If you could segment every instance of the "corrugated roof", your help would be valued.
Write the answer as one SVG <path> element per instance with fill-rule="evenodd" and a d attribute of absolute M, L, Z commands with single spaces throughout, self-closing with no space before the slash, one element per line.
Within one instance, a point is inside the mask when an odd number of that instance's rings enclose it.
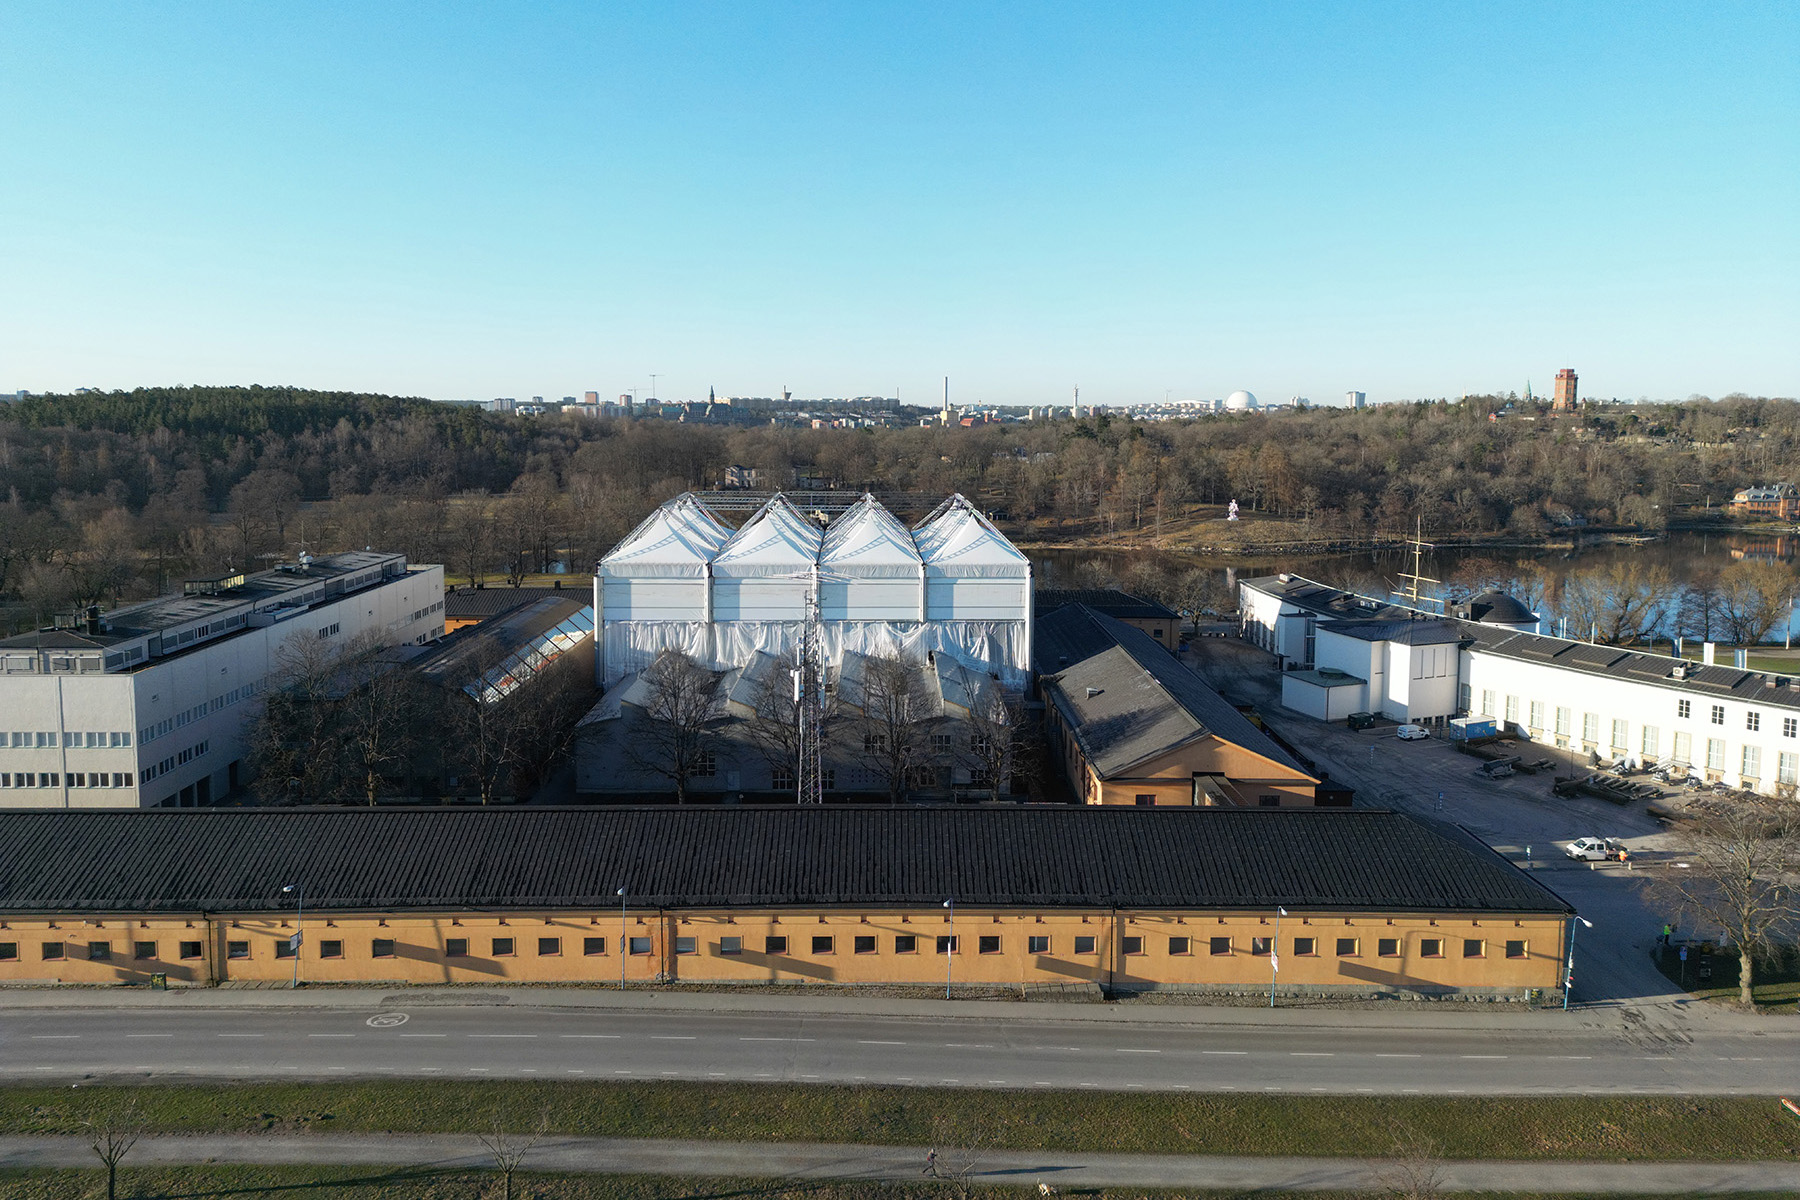
<path fill-rule="evenodd" d="M 635 907 L 934 906 L 953 896 L 960 906 L 1121 907 L 1566 913 L 1565 901 L 1470 838 L 1382 810 L 1042 808 L 1038 809 L 794 807 L 782 808 L 75 810 L 0 813 L 0 913 L 254 912 L 282 910 L 281 884 L 303 884 L 308 911 L 617 908 L 620 886 Z"/>
<path fill-rule="evenodd" d="M 451 621 L 486 620 L 545 597 L 568 597 L 591 605 L 591 593 L 583 587 L 572 586 L 567 589 L 533 587 L 447 588 L 444 594 L 445 618 Z"/>
<path fill-rule="evenodd" d="M 1033 603 L 1036 614 L 1041 616 L 1072 604 L 1084 605 L 1097 612 L 1119 619 L 1156 619 L 1179 620 L 1178 614 L 1159 602 L 1138 597 L 1117 589 L 1058 589 L 1040 588 L 1033 593 Z"/>

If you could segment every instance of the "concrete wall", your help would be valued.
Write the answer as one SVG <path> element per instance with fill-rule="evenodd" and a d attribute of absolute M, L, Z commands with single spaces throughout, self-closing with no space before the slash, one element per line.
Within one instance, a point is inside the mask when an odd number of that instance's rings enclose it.
<path fill-rule="evenodd" d="M 908 985 L 979 984 L 1094 982 L 1105 986 L 1252 989 L 1269 985 L 1270 961 L 1251 941 L 1274 936 L 1274 914 L 1237 911 L 964 909 L 951 917 L 935 905 L 923 912 L 885 908 L 760 910 L 536 912 L 500 915 L 345 913 L 306 917 L 299 966 L 303 982 L 507 983 L 617 983 L 622 939 L 642 939 L 622 957 L 627 981 Z M 1563 918 L 1551 915 L 1327 913 L 1292 910 L 1280 923 L 1280 985 L 1286 989 L 1510 992 L 1557 988 L 1564 944 Z M 0 924 L 0 984 L 39 982 L 90 984 L 144 983 L 152 972 L 166 972 L 172 985 L 291 980 L 295 960 L 277 955 L 297 926 L 289 917 L 257 916 L 10 918 Z M 954 954 L 938 953 L 936 938 L 957 937 Z M 1481 942 L 1479 957 L 1465 957 L 1464 939 Z M 452 938 L 467 942 L 467 954 L 450 955 Z M 1524 942 L 1521 957 L 1507 957 L 1508 941 Z M 1338 954 L 1338 938 L 1356 942 L 1352 954 Z M 785 951 L 770 952 L 770 937 L 786 937 Z M 1228 939 L 1227 953 L 1213 953 L 1212 938 Z M 511 939 L 510 953 L 496 953 L 495 939 Z M 109 947 L 110 958 L 90 955 L 95 943 Z M 392 942 L 391 952 L 377 956 L 377 940 Z M 45 958 L 44 944 L 61 948 L 59 958 Z M 1427 958 L 1427 940 L 1437 940 L 1439 955 Z M 150 944 L 147 958 L 136 957 L 139 942 Z M 1310 955 L 1295 939 L 1313 939 Z M 895 940 L 916 938 L 909 952 Z M 856 938 L 874 939 L 859 951 Z"/>

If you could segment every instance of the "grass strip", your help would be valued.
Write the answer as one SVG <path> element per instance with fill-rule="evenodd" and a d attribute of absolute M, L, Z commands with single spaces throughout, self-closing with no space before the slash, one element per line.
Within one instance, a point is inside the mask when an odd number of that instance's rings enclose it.
<path fill-rule="evenodd" d="M 122 1168 L 119 1195 L 139 1200 L 227 1200 L 232 1197 L 284 1197 L 293 1200 L 461 1200 L 501 1194 L 493 1173 L 360 1167 L 207 1165 L 190 1167 Z M 526 1171 L 515 1177 L 514 1197 L 536 1200 L 944 1200 L 957 1192 L 949 1183 L 902 1183 L 602 1175 L 554 1175 Z M 1067 1188 L 1057 1194 L 1089 1200 L 1279 1200 L 1359 1200 L 1393 1192 L 1309 1192 L 1118 1188 Z M 104 1195 L 104 1173 L 98 1170 L 25 1170 L 0 1168 L 0 1191 L 10 1200 L 57 1200 Z M 995 1200 L 1035 1200 L 1039 1195 L 1035 1182 L 1025 1186 L 974 1185 L 970 1194 Z M 1577 1194 L 1505 1193 L 1506 1200 L 1600 1200 Z M 1752 1193 L 1708 1193 L 1717 1200 L 1751 1200 Z M 1473 1200 L 1496 1193 L 1436 1193 Z M 1635 1200 L 1632 1196 L 1607 1192 L 1605 1200 Z"/>
<path fill-rule="evenodd" d="M 1241 1096 L 676 1082 L 348 1081 L 341 1083 L 207 1084 L 0 1088 L 0 1134 L 72 1133 L 132 1099 L 153 1133 L 475 1133 L 491 1129 L 497 1112 L 522 1129 L 546 1113 L 551 1132 L 576 1135 L 776 1142 L 809 1141 L 926 1146 L 950 1137 L 1005 1148 L 1199 1154 L 1385 1156 L 1403 1141 L 1428 1141 L 1444 1159 L 1599 1160 L 1788 1160 L 1800 1158 L 1800 1121 L 1770 1098 Z"/>

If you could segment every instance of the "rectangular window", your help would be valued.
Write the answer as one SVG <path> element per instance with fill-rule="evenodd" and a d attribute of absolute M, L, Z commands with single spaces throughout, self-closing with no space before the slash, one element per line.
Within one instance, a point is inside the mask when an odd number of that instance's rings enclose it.
<path fill-rule="evenodd" d="M 322 940 L 320 944 L 320 958 L 325 959 L 341 959 L 343 955 L 343 940 Z"/>
<path fill-rule="evenodd" d="M 1312 937 L 1299 937 L 1294 939 L 1294 954 L 1298 957 L 1312 957 L 1317 955 L 1317 940 Z"/>
<path fill-rule="evenodd" d="M 515 940 L 510 937 L 496 937 L 491 940 L 491 953 L 493 957 L 509 957 L 514 955 L 515 949 Z"/>
<path fill-rule="evenodd" d="M 815 955 L 828 955 L 834 953 L 834 937 L 827 935 L 822 936 L 812 936 L 811 941 L 811 953 Z"/>
<path fill-rule="evenodd" d="M 894 950 L 896 954 L 912 954 L 917 952 L 916 935 L 896 935 L 894 939 Z"/>
<path fill-rule="evenodd" d="M 1510 940 L 1506 942 L 1505 955 L 1506 959 L 1522 959 L 1527 957 L 1527 943 L 1522 940 Z"/>
<path fill-rule="evenodd" d="M 1542 701 L 1530 701 L 1529 712 L 1529 727 L 1538 730 L 1545 728 L 1545 705 Z"/>
<path fill-rule="evenodd" d="M 1091 935 L 1077 935 L 1074 940 L 1074 952 L 1079 955 L 1096 953 L 1096 938 Z"/>
<path fill-rule="evenodd" d="M 1209 953 L 1214 956 L 1230 955 L 1232 951 L 1232 939 L 1228 936 L 1214 936 L 1209 939 Z"/>
<path fill-rule="evenodd" d="M 1481 715 L 1492 717 L 1497 715 L 1496 708 L 1496 693 L 1491 689 L 1483 689 L 1482 694 L 1482 700 Z"/>
<path fill-rule="evenodd" d="M 1725 708 L 1721 705 L 1711 705 L 1710 724 L 1722 726 L 1725 722 Z"/>
<path fill-rule="evenodd" d="M 1760 731 L 1760 712 L 1756 711 L 1751 711 L 1746 713 L 1746 729 L 1753 732 Z"/>
<path fill-rule="evenodd" d="M 456 958 L 468 957 L 469 952 L 469 943 L 468 938 L 446 938 L 445 947 L 445 957 Z"/>
<path fill-rule="evenodd" d="M 297 949 L 291 938 L 283 938 L 276 941 L 275 946 L 275 957 L 279 960 L 285 960 L 297 958 Z"/>
<path fill-rule="evenodd" d="M 1169 940 L 1169 947 L 1168 951 L 1171 956 L 1186 956 L 1190 954 L 1190 938 L 1183 936 L 1171 936 Z"/>
<path fill-rule="evenodd" d="M 1613 719 L 1612 724 L 1612 749 L 1619 752 L 1624 752 L 1628 750 L 1628 721 L 1623 719 Z"/>
<path fill-rule="evenodd" d="M 1778 784 L 1793 785 L 1800 781 L 1800 753 L 1792 752 L 1781 752 L 1778 756 L 1778 765 L 1777 780 Z"/>
<path fill-rule="evenodd" d="M 1725 767 L 1725 742 L 1721 739 L 1708 739 L 1706 765 L 1709 770 L 1723 771 Z"/>
<path fill-rule="evenodd" d="M 742 938 L 738 936 L 725 936 L 720 938 L 718 951 L 721 956 L 738 956 L 742 954 Z"/>
<path fill-rule="evenodd" d="M 1252 955 L 1261 956 L 1267 956 L 1271 953 L 1272 941 L 1269 937 L 1252 937 L 1250 943 L 1250 951 Z"/>
<path fill-rule="evenodd" d="M 1593 744 L 1598 744 L 1600 733 L 1600 718 L 1597 713 L 1584 713 L 1582 741 Z"/>
<path fill-rule="evenodd" d="M 676 956 L 697 954 L 697 942 L 694 936 L 678 936 L 674 939 Z"/>
<path fill-rule="evenodd" d="M 1572 718 L 1571 709 L 1565 706 L 1558 706 L 1556 709 L 1554 733 L 1566 737 L 1571 731 L 1571 722 Z"/>
<path fill-rule="evenodd" d="M 1485 942 L 1481 939 L 1463 939 L 1463 958 L 1485 958 Z"/>
<path fill-rule="evenodd" d="M 1122 937 L 1122 949 L 1124 954 L 1130 956 L 1143 954 L 1143 937 L 1134 935 Z"/>
<path fill-rule="evenodd" d="M 1746 778 L 1759 780 L 1761 776 L 1760 765 L 1760 747 L 1752 746 L 1745 746 L 1742 751 L 1741 762 L 1741 775 Z"/>
<path fill-rule="evenodd" d="M 1672 757 L 1674 762 L 1684 765 L 1691 763 L 1691 734 L 1677 731 L 1673 736 L 1673 752 Z"/>
<path fill-rule="evenodd" d="M 382 959 L 395 957 L 396 944 L 394 939 L 372 939 L 371 946 L 371 957 Z"/>
<path fill-rule="evenodd" d="M 180 941 L 179 946 L 179 957 L 184 960 L 200 959 L 203 955 L 203 944 L 198 941 Z"/>
<path fill-rule="evenodd" d="M 765 954 L 772 955 L 786 955 L 788 951 L 788 940 L 786 936 L 767 936 L 765 940 Z"/>
<path fill-rule="evenodd" d="M 42 943 L 41 949 L 42 959 L 46 961 L 52 961 L 63 960 L 65 953 L 65 947 L 62 941 Z"/>
<path fill-rule="evenodd" d="M 872 935 L 855 935 L 853 942 L 853 953 L 858 954 L 877 954 L 877 938 Z"/>
<path fill-rule="evenodd" d="M 18 957 L 18 948 L 16 942 L 0 942 L 0 961 L 16 961 Z"/>
<path fill-rule="evenodd" d="M 1258 799 L 1259 807 L 1280 807 L 1280 798 L 1278 794 L 1259 794 Z"/>
<path fill-rule="evenodd" d="M 240 960 L 251 958 L 249 941 L 227 941 L 227 958 L 231 960 Z M 391 956 L 391 942 L 390 944 L 389 956 Z"/>
<path fill-rule="evenodd" d="M 959 938 L 951 935 L 939 935 L 936 939 L 936 953 L 941 954 L 953 954 L 959 952 Z"/>
<path fill-rule="evenodd" d="M 1425 938 L 1420 941 L 1420 955 L 1425 958 L 1442 958 L 1442 939 L 1434 938 Z"/>
<path fill-rule="evenodd" d="M 134 959 L 138 961 L 148 961 L 157 959 L 157 943 L 153 941 L 140 941 L 134 943 Z"/>
<path fill-rule="evenodd" d="M 989 935 L 980 935 L 978 939 L 978 954 L 997 954 L 1001 952 L 1001 940 L 999 936 Z"/>
<path fill-rule="evenodd" d="M 1387 957 L 1399 957 L 1399 940 L 1394 938 L 1383 938 L 1378 940 L 1378 957 Z"/>
<path fill-rule="evenodd" d="M 1677 711 L 1678 719 L 1691 719 L 1691 701 L 1687 699 L 1680 699 L 1677 703 Z"/>
<path fill-rule="evenodd" d="M 1028 939 L 1028 953 L 1035 955 L 1044 955 L 1050 953 L 1050 937 L 1043 935 L 1030 935 Z"/>
<path fill-rule="evenodd" d="M 583 937 L 583 956 L 600 956 L 606 954 L 606 937 Z M 728 939 L 734 941 L 738 939 Z"/>
<path fill-rule="evenodd" d="M 771 785 L 774 790 L 781 791 L 789 791 L 795 789 L 797 785 L 796 774 L 792 768 L 784 766 L 772 768 Z"/>
<path fill-rule="evenodd" d="M 1782 721 L 1782 736 L 1789 738 L 1793 738 L 1800 734 L 1800 718 L 1784 717 Z"/>
<path fill-rule="evenodd" d="M 1508 694 L 1505 701 L 1505 718 L 1508 723 L 1514 725 L 1518 723 L 1520 707 L 1519 696 Z"/>
<path fill-rule="evenodd" d="M 537 952 L 539 957 L 558 957 L 561 953 L 561 939 L 556 937 L 539 937 L 537 941 Z"/>
<path fill-rule="evenodd" d="M 696 758 L 693 772 L 696 777 L 707 778 L 716 776 L 716 754 L 711 751 L 703 751 Z"/>
<path fill-rule="evenodd" d="M 111 961 L 112 955 L 110 942 L 98 941 L 92 941 L 87 944 L 87 956 L 90 961 Z"/>
<path fill-rule="evenodd" d="M 652 938 L 648 936 L 631 936 L 628 941 L 628 954 L 635 956 L 649 956 L 652 952 Z"/>
<path fill-rule="evenodd" d="M 1135 794 L 1134 802 L 1135 806 L 1154 806 L 1156 799 L 1155 794 Z"/>
<path fill-rule="evenodd" d="M 1659 745 L 1659 730 L 1657 726 L 1644 725 L 1641 732 L 1641 754 L 1647 757 L 1655 757 L 1660 754 Z"/>
<path fill-rule="evenodd" d="M 1341 937 L 1336 940 L 1336 956 L 1341 957 L 1359 957 L 1359 940 L 1353 937 Z"/>

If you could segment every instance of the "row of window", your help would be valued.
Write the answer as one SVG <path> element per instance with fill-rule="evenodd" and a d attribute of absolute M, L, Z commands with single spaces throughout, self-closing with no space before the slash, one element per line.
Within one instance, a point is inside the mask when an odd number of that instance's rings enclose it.
<path fill-rule="evenodd" d="M 56 788 L 64 786 L 71 788 L 127 788 L 133 786 L 133 772 L 0 772 L 0 789 L 23 788 Z"/>
<path fill-rule="evenodd" d="M 1230 935 L 1199 939 L 1173 935 L 1166 940 L 1170 957 L 1193 956 L 1196 942 L 1203 942 L 1209 956 L 1228 956 L 1239 952 Z M 1417 956 L 1429 959 L 1447 958 L 1450 942 L 1442 938 L 1420 938 Z M 1299 935 L 1291 940 L 1291 955 L 1303 958 L 1320 956 L 1320 938 Z M 1356 937 L 1333 938 L 1336 958 L 1363 957 L 1363 939 Z M 519 939 L 508 936 L 489 938 L 489 957 L 516 957 Z M 1461 958 L 1480 959 L 1489 956 L 1486 939 L 1460 938 Z M 823 957 L 838 952 L 835 935 L 815 935 L 810 938 L 810 954 Z M 870 955 L 880 952 L 877 935 L 854 935 L 850 940 L 853 954 Z M 563 939 L 549 936 L 536 938 L 538 957 L 560 957 L 563 952 Z M 470 938 L 446 938 L 443 951 L 446 958 L 470 957 Z M 790 955 L 788 935 L 765 936 L 763 954 L 773 956 Z M 1098 938 L 1093 935 L 1078 935 L 1072 938 L 1072 952 L 1079 956 L 1098 954 Z M 1402 941 L 1398 938 L 1377 938 L 1375 957 L 1401 958 Z M 919 952 L 919 935 L 893 935 L 893 953 L 907 955 Z M 398 945 L 394 939 L 371 939 L 371 958 L 396 958 Z M 1146 938 L 1140 935 L 1122 936 L 1120 949 L 1126 957 L 1146 954 Z M 985 956 L 1004 952 L 1001 935 L 979 935 L 976 950 Z M 1052 938 L 1046 934 L 1027 937 L 1027 952 L 1033 955 L 1052 954 Z M 226 945 L 226 957 L 236 961 L 251 958 L 251 942 L 231 939 Z M 319 958 L 343 959 L 343 939 L 320 939 Z M 654 943 L 648 935 L 627 938 L 628 955 L 651 955 Z M 720 937 L 718 954 L 735 957 L 744 953 L 741 936 Z M 582 938 L 583 956 L 606 955 L 607 938 L 598 936 Z M 1246 951 L 1253 956 L 1269 956 L 1274 943 L 1270 937 L 1251 937 Z M 87 942 L 89 960 L 112 961 L 111 942 Z M 960 936 L 936 935 L 936 954 L 960 953 Z M 156 941 L 133 942 L 133 957 L 140 961 L 157 959 Z M 65 958 L 65 942 L 41 942 L 42 959 L 49 961 Z M 1503 955 L 1510 960 L 1529 956 L 1525 940 L 1506 940 Z M 674 938 L 676 955 L 698 954 L 698 940 L 693 936 Z M 202 942 L 180 941 L 179 956 L 182 960 L 202 958 Z M 292 959 L 297 951 L 290 939 L 275 942 L 275 958 Z M 18 943 L 0 943 L 0 962 L 18 959 Z"/>
<path fill-rule="evenodd" d="M 1550 727 L 1559 738 L 1572 735 L 1572 711 L 1562 705 L 1555 708 L 1553 727 L 1544 725 L 1547 705 L 1539 701 L 1530 702 L 1528 730 L 1540 734 Z M 1732 768 L 1726 740 L 1709 737 L 1704 744 L 1704 764 L 1707 770 L 1723 773 Z M 1762 747 L 1747 745 L 1741 747 L 1736 763 L 1739 774 L 1750 781 L 1763 779 Z M 1775 782 L 1786 785 L 1800 784 L 1800 751 L 1778 751 Z M 1658 726 L 1642 725 L 1638 753 L 1645 761 L 1661 761 L 1663 754 Z M 1685 767 L 1694 762 L 1692 734 L 1676 730 L 1667 761 Z M 1611 723 L 1611 749 L 1620 756 L 1631 753 L 1628 720 L 1615 718 Z M 1583 713 L 1582 740 L 1596 747 L 1600 744 L 1600 717 L 1593 713 Z M 1782 718 L 1783 737 L 1794 737 L 1800 734 L 1800 717 Z M 1508 695 L 1505 703 L 1506 721 L 1517 725 L 1518 697 Z M 1493 716 L 1495 692 L 1483 691 L 1483 715 Z M 1760 730 L 1760 712 L 1748 713 L 1747 728 Z M 1723 724 L 1723 706 L 1713 706 L 1713 724 Z M 1691 701 L 1678 701 L 1681 717 L 1687 717 Z"/>
<path fill-rule="evenodd" d="M 445 604 L 441 600 L 433 604 L 424 608 L 414 611 L 410 621 L 416 622 L 427 616 L 442 610 Z"/>
<path fill-rule="evenodd" d="M 57 748 L 60 740 L 61 748 L 108 748 L 131 747 L 133 735 L 129 732 L 64 731 L 60 735 L 55 731 L 11 731 L 7 734 L 0 734 L 0 745 L 8 745 L 12 748 Z"/>
<path fill-rule="evenodd" d="M 210 740 L 203 740 L 146 768 L 142 771 L 142 781 L 148 782 L 207 753 L 210 747 Z"/>
<path fill-rule="evenodd" d="M 338 635 L 341 630 L 341 622 L 334 622 L 318 629 L 318 638 L 322 640 Z"/>
<path fill-rule="evenodd" d="M 206 702 L 192 707 L 178 714 L 139 731 L 139 744 L 147 744 L 179 728 L 200 719 L 209 712 L 216 712 L 249 699 L 267 689 L 264 681 L 255 681 L 230 690 Z"/>

